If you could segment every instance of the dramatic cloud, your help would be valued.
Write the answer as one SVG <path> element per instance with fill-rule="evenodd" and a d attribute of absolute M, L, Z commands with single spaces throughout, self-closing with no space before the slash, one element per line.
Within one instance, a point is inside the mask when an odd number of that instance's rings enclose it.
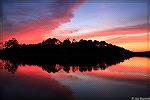
<path fill-rule="evenodd" d="M 144 24 L 142 25 L 131 26 L 125 27 L 120 27 L 112 29 L 102 31 L 88 32 L 83 31 L 79 30 L 73 32 L 69 32 L 69 34 L 64 34 L 60 35 L 62 34 L 53 35 L 53 36 L 58 38 L 62 40 L 65 39 L 66 39 L 66 37 L 70 38 L 71 40 L 74 39 L 78 40 L 83 39 L 87 39 L 103 41 L 103 40 L 109 43 L 111 43 L 125 48 L 133 51 L 144 51 L 142 50 L 146 51 L 149 50 L 150 44 L 148 40 L 150 38 L 149 31 L 150 33 L 150 29 L 149 25 Z"/>
<path fill-rule="evenodd" d="M 4 0 L 1 4 L 1 8 L 0 15 L 2 15 L 0 19 L 0 23 L 1 27 L 0 32 L 0 41 L 6 41 L 14 37 L 21 43 L 35 43 L 40 42 L 48 38 L 57 38 L 63 40 L 67 38 L 71 39 L 76 39 L 77 41 L 81 39 L 89 39 L 102 41 L 103 40 L 110 43 L 115 44 L 122 44 L 126 47 L 134 47 L 130 45 L 137 43 L 141 46 L 141 44 L 147 43 L 148 35 L 150 28 L 148 24 L 149 20 L 147 17 L 148 13 L 147 8 L 148 2 L 145 0 L 144 1 L 138 0 L 129 0 L 125 1 L 123 0 L 119 1 L 120 3 L 116 2 L 119 0 L 113 2 L 108 0 L 104 1 L 93 1 L 85 0 L 87 1 L 81 0 Z"/>
<path fill-rule="evenodd" d="M 67 39 L 66 38 L 66 37 L 70 38 L 68 37 L 72 36 L 72 34 L 79 31 L 81 29 L 76 29 L 70 28 L 68 29 L 56 29 L 51 31 L 53 32 L 46 34 L 44 34 L 42 35 L 43 39 L 51 38 L 56 37 L 61 40 Z"/>
<path fill-rule="evenodd" d="M 42 3 L 4 3 L 3 7 L 4 13 L 3 13 L 5 18 L 4 21 L 3 25 L 4 27 L 3 34 L 6 34 L 3 36 L 7 38 L 5 39 L 8 39 L 12 37 L 17 37 L 20 42 L 23 37 L 24 42 L 27 40 L 31 40 L 27 42 L 29 42 L 33 41 L 34 42 L 40 41 L 43 39 L 41 35 L 51 33 L 51 31 L 57 28 L 63 24 L 71 21 L 71 18 L 73 18 L 73 13 L 83 2 L 83 0 L 76 2 L 75 1 L 69 2 L 69 0 L 65 1 L 61 0 L 55 0 L 57 1 Z"/>
<path fill-rule="evenodd" d="M 112 29 L 110 29 L 102 31 L 85 32 L 84 31 L 81 33 L 79 33 L 80 31 L 72 33 L 70 36 L 70 38 L 81 39 L 81 38 L 88 39 L 94 39 L 94 38 L 98 40 L 108 40 L 120 38 L 125 38 L 127 37 L 129 41 L 131 39 L 128 37 L 138 37 L 147 36 L 150 28 L 149 25 L 144 24 L 144 25 L 129 26 L 127 27 L 120 27 Z M 132 38 L 131 40 L 133 40 Z"/>

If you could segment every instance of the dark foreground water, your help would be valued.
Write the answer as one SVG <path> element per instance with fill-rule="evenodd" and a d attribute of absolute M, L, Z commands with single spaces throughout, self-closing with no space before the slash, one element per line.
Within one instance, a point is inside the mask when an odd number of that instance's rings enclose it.
<path fill-rule="evenodd" d="M 150 72 L 150 58 L 144 58 L 134 57 L 115 65 L 109 66 L 104 70 L 96 66 L 86 67 L 82 68 L 78 66 L 62 66 L 58 64 L 51 69 L 45 70 L 41 66 L 19 65 L 15 66 L 8 61 L 0 60 L 0 100 L 52 100 L 57 99 L 64 100 L 62 99 L 69 100 L 83 100 L 87 99 L 94 100 L 106 100 L 110 99 L 119 100 L 136 100 L 132 98 L 140 97 L 144 98 L 146 97 L 150 97 L 150 80 L 149 76 Z"/>

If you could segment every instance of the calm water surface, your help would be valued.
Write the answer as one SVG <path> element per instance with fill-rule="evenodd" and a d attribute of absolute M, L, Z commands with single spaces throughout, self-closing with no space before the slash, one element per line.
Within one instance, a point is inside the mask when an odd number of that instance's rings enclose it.
<path fill-rule="evenodd" d="M 150 81 L 149 74 L 150 69 L 149 64 L 150 64 L 150 60 L 149 58 L 145 58 L 133 57 L 135 58 L 130 58 L 130 59 L 115 65 L 110 66 L 104 70 L 94 66 L 90 68 L 85 68 L 81 69 L 79 66 L 69 67 L 61 66 L 57 63 L 53 70 L 48 71 L 39 66 L 21 65 L 14 67 L 6 61 L 2 60 L 0 60 L 0 100 L 36 100 L 64 99 L 69 100 L 92 99 L 90 100 L 100 99 L 104 99 L 102 100 L 108 99 L 112 100 L 112 98 L 118 99 L 120 100 L 124 99 L 125 100 L 131 100 L 132 97 L 150 97 Z"/>

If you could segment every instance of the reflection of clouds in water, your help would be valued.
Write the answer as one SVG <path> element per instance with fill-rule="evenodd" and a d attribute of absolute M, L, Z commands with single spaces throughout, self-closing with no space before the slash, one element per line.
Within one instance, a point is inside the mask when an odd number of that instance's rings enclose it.
<path fill-rule="evenodd" d="M 57 64 L 54 66 L 49 66 L 45 67 L 50 69 L 44 70 L 43 69 L 41 65 L 41 67 L 37 66 L 33 66 L 27 65 L 18 67 L 17 72 L 14 74 L 8 73 L 4 75 L 3 76 L 1 72 L 0 74 L 0 82 L 1 80 L 0 86 L 2 86 L 4 90 L 6 88 L 5 92 L 2 91 L 4 95 L 1 96 L 6 97 L 6 93 L 10 97 L 17 96 L 20 92 L 20 96 L 24 97 L 28 95 L 32 95 L 34 99 L 40 99 L 39 96 L 44 98 L 50 98 L 50 99 L 54 97 L 61 99 L 71 99 L 78 98 L 84 98 L 88 96 L 92 98 L 97 97 L 97 98 L 101 98 L 102 96 L 109 97 L 129 97 L 135 95 L 139 95 L 146 96 L 146 88 L 147 90 L 146 84 L 146 80 L 141 80 L 141 78 L 146 76 L 138 76 L 139 73 L 137 72 L 128 71 L 129 66 L 123 66 L 123 63 L 119 63 L 121 64 L 114 65 L 110 67 L 105 70 L 100 70 L 100 68 L 99 67 L 91 66 L 82 67 L 76 66 L 67 66 L 65 67 L 69 67 L 65 69 L 69 69 L 69 73 L 66 73 L 67 70 L 64 70 L 64 66 L 59 66 L 61 65 Z M 129 59 L 131 60 L 127 60 L 127 62 L 134 62 L 134 59 Z M 138 77 L 137 79 L 133 79 L 133 74 Z M 119 95 L 115 91 L 117 90 L 115 89 L 120 90 Z M 53 73 L 56 69 L 57 73 Z M 8 76 L 11 74 L 13 77 Z M 132 69 L 132 66 L 130 66 L 130 69 Z M 92 68 L 89 71 L 88 68 Z M 125 72 L 129 72 L 131 74 L 129 74 Z M 121 71 L 121 67 L 123 68 Z M 49 70 L 49 74 L 47 70 Z M 134 67 L 137 68 L 139 67 Z"/>
<path fill-rule="evenodd" d="M 48 72 L 44 72 L 41 68 L 33 66 L 31 67 L 19 67 L 18 73 L 17 71 L 16 74 L 5 73 L 7 74 L 5 75 L 2 74 L 4 73 L 0 73 L 0 82 L 1 80 L 0 86 L 1 86 L 4 88 L 0 90 L 4 90 L 6 91 L 2 91 L 3 95 L 1 100 L 10 99 L 10 98 L 14 100 L 17 99 L 36 99 L 40 100 L 59 99 L 63 99 L 68 100 L 73 99 L 72 92 L 69 88 L 68 86 L 65 86 L 56 81 L 55 78 L 49 78 L 50 76 L 49 74 L 45 74 Z M 27 73 L 28 74 L 23 74 L 26 72 L 21 73 L 21 71 L 26 71 Z M 9 76 L 11 75 L 12 77 Z M 35 71 L 32 71 L 33 70 Z"/>
<path fill-rule="evenodd" d="M 117 74 L 122 75 L 120 74 L 125 75 L 134 76 L 145 77 L 145 78 L 147 77 L 149 73 L 148 74 L 149 66 L 148 68 L 149 64 L 148 63 L 150 60 L 149 58 L 132 57 L 134 58 L 130 58 L 130 60 L 126 60 L 122 63 L 121 63 L 116 66 L 113 65 L 105 70 L 105 71 L 109 72 L 113 74 Z"/>
<path fill-rule="evenodd" d="M 136 75 L 145 76 L 146 77 L 148 73 L 135 72 L 122 71 L 116 71 L 107 69 L 106 71 L 110 72 L 114 74 L 121 74 L 132 75 Z"/>
<path fill-rule="evenodd" d="M 101 97 L 110 98 L 116 98 L 120 97 L 123 98 L 128 97 L 132 95 L 145 95 L 146 91 L 145 92 L 146 87 L 144 83 L 143 85 L 144 82 L 141 82 L 143 84 L 139 84 L 140 82 L 140 81 L 128 80 L 123 80 L 125 79 L 119 80 L 115 79 L 115 77 L 109 78 L 108 79 L 107 74 L 105 77 L 100 75 L 102 74 L 100 73 L 96 73 L 99 75 L 97 76 L 92 74 L 92 72 L 86 72 L 84 73 L 75 73 L 75 76 L 79 78 L 80 79 L 75 80 L 71 80 L 66 78 L 65 77 L 63 79 L 61 78 L 56 78 L 59 82 L 70 87 L 74 93 L 75 97 L 77 98 L 84 99 L 88 97 L 92 99 L 95 98 L 103 98 Z M 117 90 L 116 89 L 120 91 L 119 93 L 115 91 Z M 94 71 L 96 72 L 98 71 Z M 67 75 L 65 74 L 66 75 L 67 78 Z M 141 92 L 143 93 L 140 93 Z M 125 94 L 127 95 L 124 95 Z"/>
<path fill-rule="evenodd" d="M 68 74 L 63 71 L 62 73 L 59 73 L 55 75 L 51 75 L 54 77 L 57 78 L 64 80 L 79 80 L 80 78 L 76 76 L 77 75 L 72 73 L 70 74 L 71 73 Z"/>
<path fill-rule="evenodd" d="M 42 65 L 40 66 L 36 65 L 36 69 L 34 69 L 34 67 L 32 68 L 33 70 L 30 69 L 31 65 L 26 65 L 26 64 L 23 66 L 18 63 L 18 65 L 15 63 L 16 64 L 11 63 L 8 61 L 1 60 L 1 64 L 2 64 L 5 66 L 2 68 L 6 69 L 11 72 L 14 73 L 19 69 L 24 69 L 24 71 L 20 71 L 18 72 L 22 72 L 20 73 L 25 72 L 25 68 L 27 70 L 26 72 L 26 76 L 29 72 L 29 69 L 31 72 L 35 72 L 36 70 L 37 69 L 40 68 L 40 71 L 35 73 L 40 73 L 41 70 L 43 70 L 48 74 L 52 75 L 53 73 L 61 73 L 63 74 L 59 76 L 61 77 L 64 77 L 71 80 L 80 79 L 82 79 L 82 77 L 77 77 L 76 73 L 77 74 L 80 73 L 84 73 L 82 74 L 93 72 L 93 71 L 103 75 L 105 74 L 105 76 L 110 75 L 110 76 L 114 75 L 123 76 L 121 77 L 129 76 L 129 77 L 133 76 L 138 77 L 138 76 L 145 79 L 147 75 L 147 71 L 145 67 L 146 66 L 143 66 L 139 67 L 139 63 L 138 62 L 138 67 L 135 67 L 135 62 L 135 61 L 139 61 L 140 59 L 145 60 L 142 62 L 146 62 L 147 59 L 139 58 L 138 58 L 135 57 L 128 60 L 126 60 L 122 63 L 115 65 L 116 63 L 113 65 L 112 66 L 110 65 L 113 64 L 113 60 L 110 64 L 106 62 L 102 62 L 95 65 L 97 66 L 72 66 L 68 65 L 64 66 L 59 64 L 46 65 Z M 106 68 L 109 66 L 110 66 L 112 67 Z M 99 70 L 104 70 L 103 72 Z M 63 76 L 64 74 L 65 73 L 66 73 L 65 76 Z M 39 76 L 41 75 L 42 77 L 42 74 L 39 74 Z M 21 66 L 21 67 L 18 68 L 18 66 Z M 132 62 L 133 64 L 134 66 L 132 66 Z M 146 64 L 142 64 L 140 65 L 144 65 Z M 50 74 L 51 72 L 52 74 Z"/>
<path fill-rule="evenodd" d="M 124 66 L 131 67 L 135 67 L 136 66 L 140 68 L 141 67 L 147 67 L 148 65 L 149 60 L 150 62 L 150 58 L 142 57 L 134 57 L 130 58 L 132 60 L 130 61 L 126 60 L 122 63 Z"/>

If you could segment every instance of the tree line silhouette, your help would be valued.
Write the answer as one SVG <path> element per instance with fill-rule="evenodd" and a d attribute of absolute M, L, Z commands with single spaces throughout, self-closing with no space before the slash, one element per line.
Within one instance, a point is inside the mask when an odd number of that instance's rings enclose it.
<path fill-rule="evenodd" d="M 83 72 L 84 71 L 91 71 L 94 67 L 95 69 L 99 68 L 103 70 L 110 66 L 124 61 L 124 60 L 134 56 L 142 56 L 149 57 L 150 52 L 149 51 L 145 52 L 133 52 L 117 46 L 115 45 L 109 44 L 104 41 L 100 41 L 94 40 L 95 41 L 89 40 L 85 40 L 81 39 L 78 43 L 74 38 L 72 42 L 68 39 L 67 39 L 62 42 L 55 38 L 50 38 L 40 43 L 34 44 L 19 44 L 19 42 L 14 38 L 10 39 L 12 40 L 7 41 L 4 43 L 4 47 L 0 52 L 0 58 L 4 60 L 5 61 L 4 68 L 13 73 L 15 73 L 16 72 L 19 65 L 36 65 L 42 67 L 42 69 L 47 71 L 48 72 L 54 72 L 52 73 L 58 72 L 58 71 L 63 68 L 55 68 L 58 63 L 60 66 L 64 66 L 63 69 L 64 71 L 69 72 L 70 68 L 71 65 L 72 67 L 72 71 L 74 70 L 75 72 L 76 67 L 74 66 L 80 66 L 79 71 Z"/>
<path fill-rule="evenodd" d="M 68 39 L 67 39 L 62 42 L 55 38 L 50 38 L 40 43 L 34 44 L 19 44 L 19 42 L 14 38 L 12 38 L 12 39 L 6 42 L 5 42 L 3 50 L 0 51 L 1 56 L 37 56 L 41 56 L 39 57 L 46 56 L 44 57 L 51 56 L 68 57 L 87 56 L 104 57 L 114 57 L 112 56 L 122 57 L 128 55 L 129 55 L 130 51 L 118 46 L 106 43 L 105 41 L 100 41 L 100 42 L 96 40 L 92 41 L 93 40 L 85 40 L 81 39 L 79 42 L 75 41 L 76 40 L 71 41 Z"/>

